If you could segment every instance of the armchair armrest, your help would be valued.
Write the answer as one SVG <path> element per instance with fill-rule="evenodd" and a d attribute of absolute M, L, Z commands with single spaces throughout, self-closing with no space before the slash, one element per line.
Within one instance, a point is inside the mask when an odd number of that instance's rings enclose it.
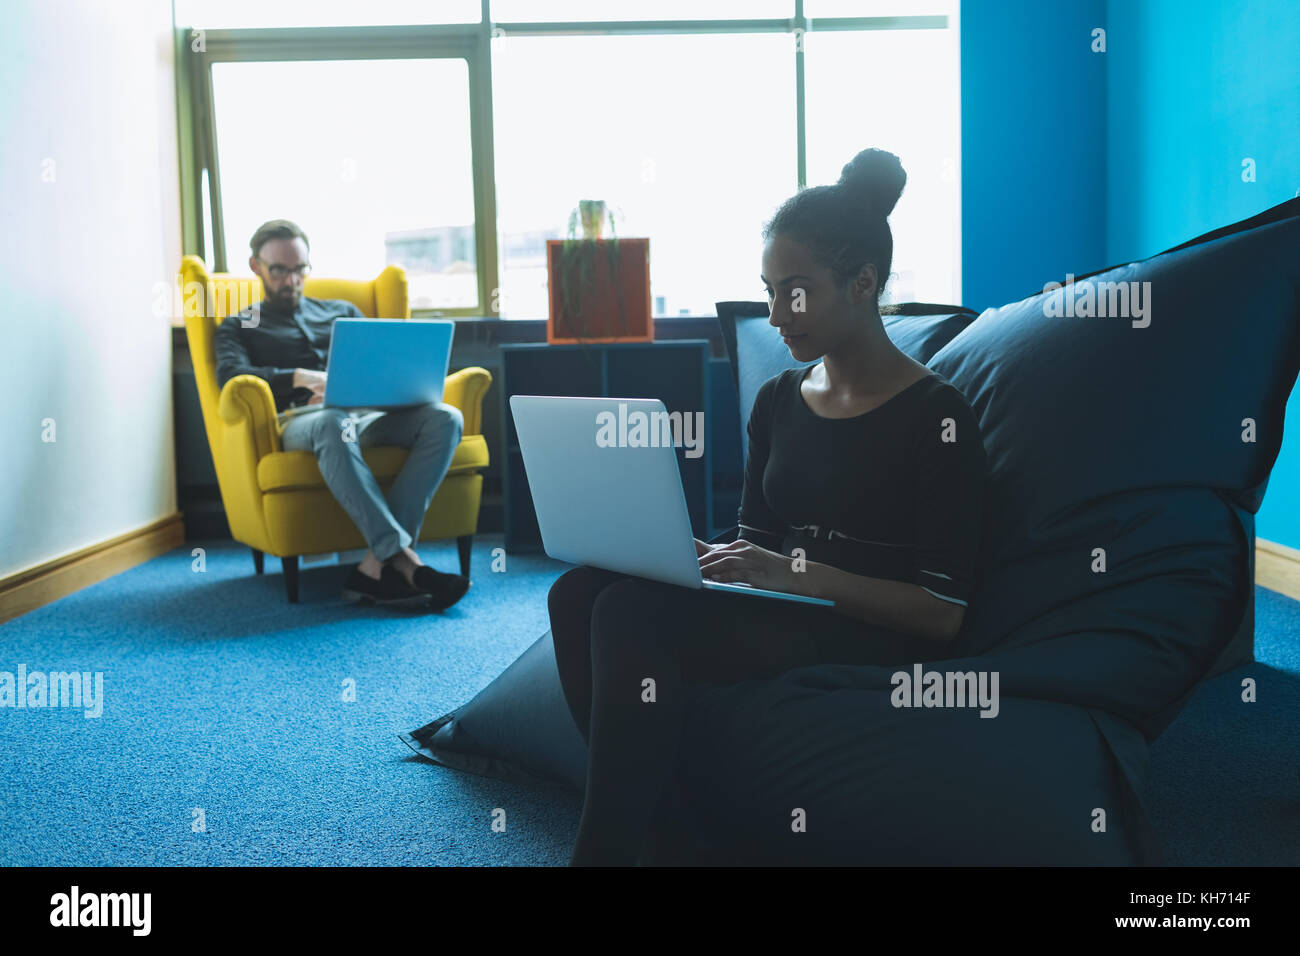
<path fill-rule="evenodd" d="M 258 376 L 243 374 L 231 378 L 222 389 L 219 398 L 219 414 L 224 424 L 233 428 L 245 427 L 248 431 L 255 457 L 250 464 L 255 468 L 256 460 L 267 454 L 281 450 L 279 424 L 273 396 L 269 384 Z"/>
<path fill-rule="evenodd" d="M 474 366 L 461 369 L 449 375 L 445 380 L 443 401 L 458 408 L 462 414 L 464 421 L 463 435 L 474 435 L 481 434 L 481 408 L 483 398 L 490 386 L 492 379 L 491 373 L 481 367 Z"/>

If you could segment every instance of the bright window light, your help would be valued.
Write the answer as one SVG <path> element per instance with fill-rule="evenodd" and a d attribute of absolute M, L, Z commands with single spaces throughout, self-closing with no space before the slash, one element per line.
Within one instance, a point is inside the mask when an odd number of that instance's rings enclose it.
<path fill-rule="evenodd" d="M 746 19 L 787 18 L 794 15 L 794 0 L 615 0 L 514 0 L 492 0 L 490 9 L 493 22 L 537 22 L 627 20 Z"/>
<path fill-rule="evenodd" d="M 212 71 L 227 262 L 231 272 L 248 274 L 249 238 L 262 222 L 279 217 L 295 221 L 310 238 L 313 276 L 373 279 L 389 262 L 406 268 L 412 309 L 473 308 L 478 302 L 467 63 L 459 59 L 215 63 Z"/>
<path fill-rule="evenodd" d="M 453 23 L 478 23 L 481 19 L 480 0 L 344 0 L 174 0 L 174 18 L 177 26 L 216 29 L 350 26 Z"/>
<path fill-rule="evenodd" d="M 953 304 L 960 301 L 960 94 L 955 30 L 892 30 L 880 31 L 811 33 L 805 38 L 807 114 L 807 181 L 810 186 L 837 182 L 843 168 L 861 149 L 876 147 L 897 154 L 907 175 L 907 183 L 890 219 L 894 243 L 893 274 L 882 295 L 882 302 L 918 301 Z"/>
<path fill-rule="evenodd" d="M 795 93 L 792 37 L 786 34 L 499 38 L 493 41 L 494 115 L 502 316 L 539 319 L 547 316 L 545 239 L 566 236 L 569 214 L 581 199 L 603 200 L 614 210 L 617 235 L 650 238 L 652 312 L 656 315 L 709 315 L 718 300 L 761 298 L 761 225 L 797 187 Z"/>

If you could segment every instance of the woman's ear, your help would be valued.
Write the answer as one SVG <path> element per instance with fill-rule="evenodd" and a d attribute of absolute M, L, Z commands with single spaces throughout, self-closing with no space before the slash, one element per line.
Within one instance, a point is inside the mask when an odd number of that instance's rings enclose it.
<path fill-rule="evenodd" d="M 876 268 L 873 263 L 866 263 L 852 282 L 850 288 L 852 303 L 857 304 L 869 300 L 873 302 L 876 300 L 877 288 L 877 278 Z"/>

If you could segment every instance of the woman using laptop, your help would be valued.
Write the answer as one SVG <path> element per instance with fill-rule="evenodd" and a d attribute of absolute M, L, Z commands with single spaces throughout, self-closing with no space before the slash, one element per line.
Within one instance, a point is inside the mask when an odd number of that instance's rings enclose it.
<path fill-rule="evenodd" d="M 977 572 L 987 461 L 976 419 L 965 397 L 941 376 L 899 351 L 884 330 L 877 300 L 892 263 L 892 236 L 887 221 L 907 179 L 896 155 L 871 148 L 852 158 L 835 185 L 805 189 L 785 202 L 765 228 L 761 272 L 776 327 L 796 361 L 818 363 L 782 372 L 760 387 L 748 424 L 749 451 L 735 543 L 712 545 L 696 540 L 704 578 L 831 599 L 835 608 L 684 588 L 585 566 L 569 570 L 552 585 L 548 600 L 555 651 L 565 698 L 590 747 L 586 799 L 571 865 L 633 865 L 639 860 L 674 763 L 685 716 L 685 682 L 726 682 L 774 676 L 790 668 L 825 663 L 901 664 L 940 658 L 960 627 Z"/>

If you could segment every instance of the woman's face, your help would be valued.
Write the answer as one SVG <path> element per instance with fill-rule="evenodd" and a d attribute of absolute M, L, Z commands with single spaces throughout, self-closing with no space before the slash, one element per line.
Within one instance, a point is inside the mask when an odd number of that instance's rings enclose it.
<path fill-rule="evenodd" d="M 841 340 L 851 334 L 866 295 L 874 295 L 874 266 L 863 267 L 870 275 L 847 287 L 842 286 L 829 268 L 816 263 L 803 244 L 780 235 L 770 238 L 764 246 L 761 275 L 770 306 L 770 324 L 779 330 L 793 357 L 800 362 L 812 361 L 832 351 Z"/>

